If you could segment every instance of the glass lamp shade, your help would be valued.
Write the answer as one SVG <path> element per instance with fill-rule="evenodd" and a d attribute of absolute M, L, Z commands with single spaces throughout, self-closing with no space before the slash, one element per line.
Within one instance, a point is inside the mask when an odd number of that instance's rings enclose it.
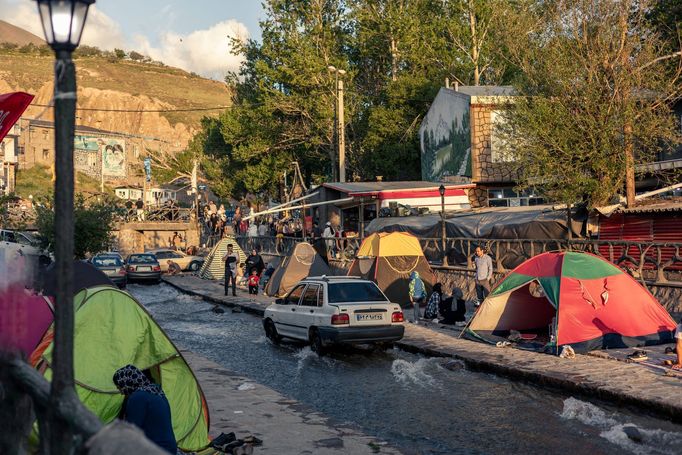
<path fill-rule="evenodd" d="M 71 51 L 76 49 L 80 41 L 86 19 L 89 6 L 95 2 L 95 0 L 36 0 L 37 2 L 45 38 L 50 47 L 56 51 L 64 50 Z"/>
<path fill-rule="evenodd" d="M 442 184 L 439 188 L 439 192 L 441 196 L 444 196 L 446 189 Z"/>

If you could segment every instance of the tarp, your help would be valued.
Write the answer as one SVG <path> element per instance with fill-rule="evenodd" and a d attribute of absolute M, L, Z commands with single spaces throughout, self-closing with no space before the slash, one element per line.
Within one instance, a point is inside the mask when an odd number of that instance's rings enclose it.
<path fill-rule="evenodd" d="M 48 327 L 52 324 L 53 319 L 52 302 L 46 297 L 31 294 L 26 291 L 22 283 L 0 288 L 0 350 L 22 352 L 27 358 L 37 346 Z"/>
<path fill-rule="evenodd" d="M 30 104 L 34 97 L 33 95 L 23 92 L 15 92 L 6 94 L 0 95 L 0 142 L 4 139 L 12 127 L 19 119 L 23 113 Z"/>
<path fill-rule="evenodd" d="M 332 271 L 323 258 L 319 255 L 311 244 L 303 242 L 297 243 L 292 253 L 283 260 L 273 273 L 266 286 L 264 291 L 267 296 L 282 296 L 289 292 L 299 281 L 309 276 L 313 276 L 332 275 Z"/>
<path fill-rule="evenodd" d="M 374 281 L 392 302 L 407 306 L 409 302 L 409 279 L 411 272 L 417 271 L 424 282 L 429 293 L 435 281 L 435 277 L 423 253 L 418 238 L 408 233 L 400 232 L 392 233 L 378 233 L 372 234 L 365 239 L 359 249 L 357 257 L 350 266 L 347 276 L 359 276 Z"/>
<path fill-rule="evenodd" d="M 588 253 L 570 252 L 549 252 L 533 257 L 516 268 L 500 282 L 482 304 L 465 331 L 469 335 L 484 341 L 495 342 L 510 335 L 511 331 L 526 332 L 537 335 L 538 347 L 558 353 L 564 345 L 570 345 L 578 353 L 600 348 L 616 348 L 647 345 L 671 342 L 676 324 L 659 302 L 639 283 L 621 269 L 602 258 Z"/>
<path fill-rule="evenodd" d="M 199 450 L 208 444 L 209 417 L 204 395 L 192 371 L 178 350 L 143 307 L 130 294 L 111 287 L 104 286 L 83 290 L 75 296 L 74 357 L 74 369 L 77 393 L 81 401 L 106 424 L 118 417 L 124 398 L 118 391 L 112 380 L 115 371 L 128 364 L 132 364 L 143 370 L 149 369 L 155 382 L 160 384 L 170 403 L 173 428 L 179 447 L 186 451 Z M 53 348 L 53 327 L 49 327 L 41 343 L 31 357 L 33 363 L 49 381 L 52 374 L 51 367 Z"/>
<path fill-rule="evenodd" d="M 84 289 L 97 286 L 110 286 L 115 287 L 115 284 L 107 277 L 105 273 L 98 269 L 92 264 L 82 261 L 73 261 L 74 281 L 73 291 L 75 295 Z M 60 278 L 57 271 L 56 262 L 53 262 L 45 271 L 42 277 L 42 291 L 43 295 L 55 297 L 57 283 Z"/>
<path fill-rule="evenodd" d="M 206 258 L 199 272 L 199 276 L 204 279 L 221 280 L 225 278 L 225 266 L 222 260 L 223 257 L 227 251 L 227 245 L 231 244 L 233 247 L 233 251 L 237 253 L 241 263 L 245 263 L 247 257 L 238 244 L 235 238 L 231 236 L 227 236 L 219 241 Z"/>

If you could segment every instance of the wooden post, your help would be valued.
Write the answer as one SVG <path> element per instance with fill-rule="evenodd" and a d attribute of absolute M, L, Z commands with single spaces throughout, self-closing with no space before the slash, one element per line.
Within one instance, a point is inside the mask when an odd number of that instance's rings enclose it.
<path fill-rule="evenodd" d="M 632 124 L 628 119 L 624 126 L 623 132 L 624 134 L 624 150 L 626 162 L 626 174 L 625 178 L 626 190 L 626 203 L 629 208 L 633 207 L 635 203 L 635 196 L 636 192 L 635 185 L 635 162 L 633 140 L 632 134 L 633 130 Z"/>
<path fill-rule="evenodd" d="M 364 239 L 364 198 L 360 198 L 359 215 L 359 235 L 360 239 Z"/>

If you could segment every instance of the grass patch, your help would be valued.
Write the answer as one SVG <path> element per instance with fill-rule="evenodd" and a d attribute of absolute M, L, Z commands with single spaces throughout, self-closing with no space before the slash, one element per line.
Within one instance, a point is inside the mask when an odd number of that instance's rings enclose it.
<path fill-rule="evenodd" d="M 30 168 L 17 171 L 16 178 L 16 186 L 15 193 L 22 198 L 27 198 L 31 194 L 34 200 L 38 200 L 46 197 L 53 193 L 54 183 L 52 180 L 52 170 L 47 166 L 38 164 Z M 75 193 L 100 193 L 100 183 L 99 179 L 94 178 L 81 172 L 77 171 L 75 177 Z M 115 194 L 109 186 L 105 185 L 105 193 L 110 194 Z"/>

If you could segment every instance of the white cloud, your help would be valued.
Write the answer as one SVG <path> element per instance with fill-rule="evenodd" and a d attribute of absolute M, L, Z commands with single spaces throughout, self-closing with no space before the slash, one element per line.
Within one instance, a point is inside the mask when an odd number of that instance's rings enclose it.
<path fill-rule="evenodd" d="M 164 33 L 160 38 L 160 46 L 152 46 L 147 37 L 139 35 L 135 37 L 137 51 L 163 62 L 168 65 L 177 67 L 216 79 L 222 80 L 228 71 L 237 69 L 242 60 L 241 56 L 232 55 L 230 39 L 235 38 L 244 39 L 249 36 L 245 25 L 235 20 L 227 20 L 218 23 L 206 29 L 198 30 L 186 35 L 169 32 Z"/>
<path fill-rule="evenodd" d="M 244 39 L 249 35 L 245 25 L 233 19 L 220 22 L 206 29 L 197 30 L 187 34 L 181 34 L 171 31 L 160 32 L 158 38 L 159 45 L 152 44 L 150 37 L 142 35 L 126 38 L 119 23 L 93 6 L 89 10 L 88 18 L 81 43 L 109 50 L 116 48 L 136 51 L 161 61 L 168 65 L 177 67 L 219 80 L 223 79 L 227 72 L 238 68 L 242 60 L 241 56 L 231 55 L 230 37 Z M 42 38 L 43 34 L 36 5 L 33 0 L 0 0 L 0 19 L 25 29 Z M 164 8 L 161 27 L 168 27 L 175 22 L 175 12 L 169 8 Z"/>
<path fill-rule="evenodd" d="M 126 41 L 119 24 L 105 14 L 100 11 L 93 5 L 89 10 L 88 17 L 81 43 L 112 51 L 116 47 L 122 48 L 126 47 Z M 37 7 L 35 1 L 19 0 L 0 0 L 0 19 L 22 28 L 42 38 L 44 37 Z"/>

